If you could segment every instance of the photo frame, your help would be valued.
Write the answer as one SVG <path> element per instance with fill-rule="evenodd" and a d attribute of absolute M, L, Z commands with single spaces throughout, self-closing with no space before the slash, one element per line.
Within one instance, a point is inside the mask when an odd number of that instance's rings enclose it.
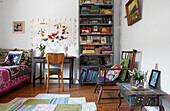
<path fill-rule="evenodd" d="M 13 29 L 12 27 L 13 33 L 24 33 L 25 31 L 25 22 L 23 21 L 13 21 Z"/>
<path fill-rule="evenodd" d="M 125 6 L 126 7 L 126 11 L 128 26 L 129 26 L 140 20 L 141 18 L 140 8 L 138 7 L 140 7 L 139 4 L 139 0 L 129 0 Z"/>
<path fill-rule="evenodd" d="M 107 43 L 106 40 L 106 36 L 102 37 L 101 38 L 101 44 L 106 44 Z"/>
<path fill-rule="evenodd" d="M 159 80 L 159 77 L 161 72 L 157 70 L 152 70 L 151 75 L 149 81 L 149 86 L 154 87 L 152 88 L 156 88 L 158 80 Z"/>
<path fill-rule="evenodd" d="M 98 30 L 98 26 L 93 26 L 93 32 L 97 32 Z"/>

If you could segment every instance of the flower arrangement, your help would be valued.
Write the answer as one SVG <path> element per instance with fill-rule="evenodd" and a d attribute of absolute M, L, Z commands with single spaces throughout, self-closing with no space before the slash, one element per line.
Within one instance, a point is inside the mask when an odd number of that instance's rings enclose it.
<path fill-rule="evenodd" d="M 146 73 L 139 71 L 135 68 L 131 71 L 129 70 L 130 75 L 132 78 L 136 83 L 137 84 L 139 84 L 145 81 L 147 81 L 146 78 L 147 80 L 147 76 L 148 70 Z"/>
<path fill-rule="evenodd" d="M 46 47 L 46 45 L 39 44 L 41 45 L 38 47 L 37 47 L 40 51 L 44 51 Z"/>

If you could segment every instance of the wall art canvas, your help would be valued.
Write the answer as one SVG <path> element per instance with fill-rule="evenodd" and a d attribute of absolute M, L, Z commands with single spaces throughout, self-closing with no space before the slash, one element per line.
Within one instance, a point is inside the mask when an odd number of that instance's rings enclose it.
<path fill-rule="evenodd" d="M 126 9 L 127 18 L 128 26 L 129 26 L 140 20 L 141 18 L 139 4 L 139 0 L 129 0 L 127 4 L 125 5 Z"/>
<path fill-rule="evenodd" d="M 25 31 L 25 22 L 23 21 L 13 21 L 13 29 L 12 27 L 13 33 L 24 33 Z"/>

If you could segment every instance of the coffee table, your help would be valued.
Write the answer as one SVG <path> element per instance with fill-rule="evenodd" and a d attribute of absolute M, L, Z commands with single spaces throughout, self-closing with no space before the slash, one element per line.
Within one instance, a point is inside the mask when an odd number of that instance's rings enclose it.
<path fill-rule="evenodd" d="M 160 110 L 162 110 L 163 111 L 164 109 L 162 105 L 162 97 L 167 94 L 166 93 L 160 90 L 154 89 L 150 89 L 146 91 L 134 91 L 130 90 L 129 86 L 131 86 L 131 84 L 129 83 L 116 83 L 119 88 L 118 96 L 119 98 L 119 103 L 118 108 L 120 107 L 121 103 L 121 95 L 122 95 L 129 105 L 129 107 L 130 111 L 133 111 L 135 107 L 151 106 L 159 106 Z"/>

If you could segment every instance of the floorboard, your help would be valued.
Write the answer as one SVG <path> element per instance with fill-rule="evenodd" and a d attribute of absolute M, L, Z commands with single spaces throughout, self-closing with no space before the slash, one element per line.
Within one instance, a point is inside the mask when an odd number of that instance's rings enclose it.
<path fill-rule="evenodd" d="M 61 88 L 58 89 L 58 85 L 56 84 L 50 84 L 49 92 L 53 94 L 71 94 L 72 97 L 86 97 L 86 101 L 89 102 L 96 102 L 98 94 L 97 93 L 95 94 L 93 93 L 94 91 L 95 86 L 87 85 L 72 85 L 72 89 L 71 87 L 70 89 L 68 84 L 64 84 L 64 92 L 61 91 Z M 32 87 L 32 84 L 30 83 L 26 83 L 12 90 L 7 93 L 0 96 L 0 103 L 6 103 L 17 97 L 34 97 L 40 93 L 45 93 L 44 85 L 42 84 L 36 84 L 36 87 Z M 128 111 L 129 109 L 128 105 L 125 100 L 122 99 L 122 103 L 120 107 L 121 108 L 117 108 L 119 102 L 118 99 L 101 99 L 100 104 L 97 104 L 97 107 L 98 111 Z M 102 97 L 117 97 L 117 92 L 115 91 L 104 91 Z M 141 108 L 136 108 L 135 111 L 139 111 L 140 109 Z"/>

